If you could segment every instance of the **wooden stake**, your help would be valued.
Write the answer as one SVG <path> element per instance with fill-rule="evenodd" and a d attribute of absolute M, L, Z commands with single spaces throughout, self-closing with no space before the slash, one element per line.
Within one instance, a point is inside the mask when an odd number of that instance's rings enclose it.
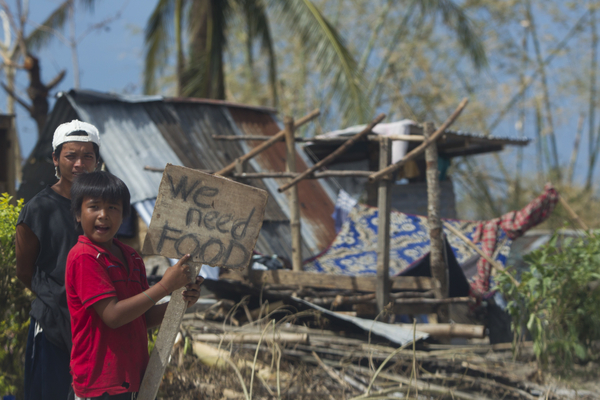
<path fill-rule="evenodd" d="M 278 192 L 282 192 L 295 185 L 301 180 L 310 175 L 315 171 L 327 165 L 350 148 L 355 143 L 372 131 L 373 127 L 383 120 L 385 118 L 385 114 L 380 114 L 362 131 L 354 136 L 325 158 L 318 162 L 288 183 L 278 188 Z"/>
<path fill-rule="evenodd" d="M 285 139 L 285 130 L 282 130 L 263 143 L 237 159 L 233 162 L 227 166 L 220 170 L 215 173 L 217 175 L 226 175 L 232 172 L 235 168 L 236 163 L 239 159 L 242 163 L 254 157 L 270 147 L 274 144 Z M 297 129 L 313 119 L 320 115 L 320 111 L 317 109 L 295 122 L 295 129 Z"/>
<path fill-rule="evenodd" d="M 390 235 L 391 192 L 392 179 L 388 178 L 379 181 L 378 196 L 378 233 L 377 264 L 377 276 L 376 299 L 378 312 L 382 312 L 389 301 L 390 284 L 389 269 Z M 391 160 L 391 141 L 387 138 L 383 138 L 380 142 L 380 150 L 379 155 L 380 165 L 380 169 L 385 169 L 389 164 Z"/>
<path fill-rule="evenodd" d="M 430 262 L 431 274 L 433 278 L 439 281 L 440 285 L 439 291 L 434 292 L 436 298 L 443 299 L 448 297 L 448 270 L 444 255 L 445 247 L 443 239 L 442 223 L 440 217 L 440 195 L 438 161 L 437 146 L 434 141 L 425 149 L 426 171 L 428 206 L 428 218 L 430 242 Z M 427 140 L 433 135 L 435 129 L 433 122 L 428 122 L 424 124 L 424 135 Z M 441 322 L 447 322 L 449 317 L 447 307 L 441 307 L 438 311 L 438 320 Z"/>
<path fill-rule="evenodd" d="M 565 209 L 571 218 L 577 222 L 584 231 L 589 231 L 589 227 L 584 223 L 570 206 L 564 198 L 559 193 L 559 200 L 562 205 Z"/>
<path fill-rule="evenodd" d="M 470 240 L 458 230 L 451 225 L 445 221 L 443 221 L 444 226 L 474 250 L 490 264 L 496 271 L 507 275 L 511 280 L 516 287 L 519 287 L 519 282 L 498 263 L 486 254 Z"/>
<path fill-rule="evenodd" d="M 187 303 L 183 299 L 183 291 L 187 289 L 184 287 L 172 293 L 161 327 L 158 333 L 154 349 L 152 353 L 142 381 L 137 399 L 140 400 L 155 400 L 165 369 L 168 363 L 183 316 L 187 307 Z M 201 268 L 201 264 L 193 263 L 189 262 L 190 268 L 190 282 L 194 282 Z"/>
<path fill-rule="evenodd" d="M 302 271 L 302 258 L 301 235 L 300 213 L 298 189 L 295 185 L 288 194 L 289 205 L 290 209 L 290 225 L 292 240 L 292 270 L 298 272 Z M 294 136 L 294 121 L 292 117 L 285 116 L 284 120 L 285 130 L 286 154 L 286 166 L 287 172 L 296 173 L 296 156 Z"/>
<path fill-rule="evenodd" d="M 419 155 L 430 145 L 435 142 L 458 117 L 466 106 L 468 102 L 468 98 L 464 98 L 450 117 L 439 127 L 437 131 L 430 136 L 427 140 L 407 154 L 403 159 L 385 169 L 373 174 L 369 178 L 370 181 L 376 181 L 380 179 L 384 176 L 395 172 L 407 162 L 415 158 Z"/>

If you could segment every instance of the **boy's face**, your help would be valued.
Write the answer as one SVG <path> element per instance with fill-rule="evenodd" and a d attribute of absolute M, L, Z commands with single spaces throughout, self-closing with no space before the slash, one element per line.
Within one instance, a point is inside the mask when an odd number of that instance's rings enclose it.
<path fill-rule="evenodd" d="M 53 161 L 55 166 L 59 167 L 61 178 L 71 182 L 76 175 L 83 173 L 93 172 L 97 164 L 96 154 L 92 142 L 67 142 L 63 144 L 62 149 L 59 155 L 53 153 Z"/>
<path fill-rule="evenodd" d="M 122 203 L 120 200 L 116 203 L 106 201 L 100 198 L 95 198 L 86 196 L 83 200 L 80 215 L 77 217 L 77 221 L 80 222 L 84 233 L 91 241 L 110 250 L 113 238 L 117 232 L 123 220 L 123 214 Z"/>

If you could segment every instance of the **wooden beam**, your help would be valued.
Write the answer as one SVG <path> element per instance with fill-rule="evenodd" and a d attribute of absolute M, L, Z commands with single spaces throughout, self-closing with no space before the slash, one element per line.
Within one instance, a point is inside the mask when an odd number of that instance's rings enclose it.
<path fill-rule="evenodd" d="M 332 177 L 359 177 L 368 178 L 372 172 L 371 171 L 331 170 L 326 171 L 316 172 L 314 174 L 305 178 L 306 179 L 318 179 Z M 251 173 L 233 174 L 232 176 L 236 178 L 245 179 L 279 178 L 294 178 L 300 175 L 300 173 L 286 172 L 260 172 L 258 173 Z"/>
<path fill-rule="evenodd" d="M 425 150 L 428 211 L 428 219 L 430 243 L 430 267 L 432 277 L 440 283 L 439 291 L 434 291 L 436 299 L 444 299 L 448 297 L 448 267 L 446 263 L 444 254 L 445 250 L 443 235 L 442 223 L 440 217 L 440 194 L 438 160 L 437 147 L 436 142 L 432 142 Z M 424 135 L 428 140 L 434 132 L 435 128 L 433 122 L 428 122 L 424 124 Z M 449 314 L 448 310 L 441 307 L 438 311 L 438 320 L 441 322 L 448 322 L 449 318 Z"/>
<path fill-rule="evenodd" d="M 226 270 L 220 276 L 221 279 L 228 279 L 240 281 L 244 281 L 248 280 L 252 283 L 259 286 L 266 284 L 282 284 L 303 287 L 360 291 L 365 292 L 376 292 L 376 276 L 351 276 L 306 272 L 296 272 L 289 270 L 277 270 L 271 271 L 251 270 L 247 279 L 240 271 L 230 270 Z M 436 285 L 430 277 L 402 277 L 390 277 L 390 286 L 391 290 L 420 290 L 425 291 L 434 289 Z"/>
<path fill-rule="evenodd" d="M 373 173 L 370 171 L 365 171 L 361 170 L 357 171 L 349 170 L 327 170 L 325 171 L 316 172 L 311 176 L 305 178 L 308 179 L 318 179 L 332 177 L 360 177 L 367 178 Z M 230 176 L 240 179 L 251 179 L 274 178 L 294 178 L 301 174 L 297 172 L 242 172 L 240 173 L 234 173 Z M 158 168 L 149 166 L 145 166 L 143 169 L 151 172 L 164 172 L 164 168 Z M 198 170 L 210 174 L 215 172 L 211 170 Z"/>
<path fill-rule="evenodd" d="M 226 175 L 230 173 L 234 170 L 237 161 L 244 162 L 249 160 L 262 152 L 270 147 L 274 144 L 285 139 L 285 130 L 282 130 L 263 143 L 237 159 L 233 162 L 215 173 L 217 175 Z M 317 109 L 295 122 L 295 129 L 297 129 L 313 119 L 320 115 L 320 111 Z"/>
<path fill-rule="evenodd" d="M 439 127 L 437 131 L 430 136 L 427 140 L 407 154 L 403 159 L 390 166 L 384 170 L 380 171 L 371 175 L 369 179 L 371 181 L 376 181 L 380 179 L 384 176 L 395 172 L 403 166 L 406 162 L 415 158 L 419 155 L 430 145 L 437 140 L 452 123 L 456 120 L 468 103 L 468 99 L 464 98 L 457 108 L 449 118 Z"/>
<path fill-rule="evenodd" d="M 416 324 L 416 330 L 422 332 L 426 333 L 435 338 L 441 337 L 442 338 L 485 338 L 485 326 L 481 325 L 459 324 L 454 323 L 450 324 L 440 323 L 442 324 Z M 414 329 L 412 324 L 395 324 L 410 330 Z"/>
<path fill-rule="evenodd" d="M 317 170 L 327 165 L 340 155 L 350 148 L 352 145 L 360 140 L 370 132 L 372 131 L 373 127 L 383 120 L 386 116 L 383 113 L 378 116 L 358 134 L 354 135 L 351 139 L 347 141 L 333 152 L 323 159 L 315 164 L 310 168 L 305 171 L 299 176 L 295 178 L 290 182 L 278 188 L 278 192 L 283 192 L 296 184 L 307 176 L 312 174 Z"/>
<path fill-rule="evenodd" d="M 260 135 L 212 135 L 213 140 L 230 141 L 264 141 L 269 140 L 274 136 Z M 391 135 L 387 136 L 375 135 L 368 135 L 364 140 L 373 141 L 379 141 L 383 136 L 393 141 L 399 141 L 420 142 L 424 141 L 424 137 L 421 135 Z M 296 137 L 293 139 L 297 142 L 333 143 L 349 141 L 353 136 L 336 136 L 334 137 L 316 137 L 308 138 Z"/>
<path fill-rule="evenodd" d="M 390 237 L 391 190 L 392 181 L 389 179 L 383 179 L 379 181 L 378 196 L 378 239 L 377 248 L 377 282 L 376 299 L 378 310 L 381 313 L 389 303 L 390 286 L 389 267 Z M 391 142 L 389 138 L 383 138 L 380 142 L 379 157 L 379 168 L 384 169 L 391 163 Z"/>
<path fill-rule="evenodd" d="M 288 202 L 290 210 L 290 221 L 292 256 L 292 269 L 295 271 L 302 271 L 302 258 L 301 235 L 300 208 L 299 204 L 298 189 L 295 185 L 288 193 Z M 284 118 L 285 132 L 286 154 L 286 166 L 287 172 L 296 173 L 296 155 L 294 137 L 294 121 L 292 117 L 287 116 Z"/>

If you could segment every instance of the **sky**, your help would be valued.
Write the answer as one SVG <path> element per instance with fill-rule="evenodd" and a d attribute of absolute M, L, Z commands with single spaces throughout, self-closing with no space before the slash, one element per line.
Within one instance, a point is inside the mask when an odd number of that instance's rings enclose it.
<path fill-rule="evenodd" d="M 93 12 L 85 10 L 80 5 L 76 11 L 76 36 L 80 37 L 91 26 L 107 19 L 111 19 L 122 9 L 121 17 L 108 24 L 106 29 L 93 31 L 78 42 L 78 54 L 80 74 L 80 88 L 107 92 L 128 93 L 141 93 L 143 62 L 143 28 L 156 2 L 147 0 L 132 0 L 116 1 L 97 1 Z M 42 82 L 46 83 L 55 77 L 61 70 L 66 69 L 67 73 L 62 82 L 51 93 L 50 105 L 52 110 L 55 94 L 60 91 L 68 91 L 74 87 L 73 63 L 71 49 L 58 39 L 53 39 L 51 43 L 41 51 L 35 53 L 41 61 Z M 37 129 L 28 112 L 20 105 L 16 105 L 17 129 L 19 133 L 22 156 L 26 159 L 37 141 Z M 30 0 L 30 20 L 40 24 L 62 1 L 57 0 Z M 23 99 L 29 100 L 25 92 L 29 83 L 26 72 L 20 71 L 17 77 L 17 91 Z M 0 96 L 0 112 L 6 112 L 6 96 Z M 28 24 L 26 33 L 30 33 L 36 26 L 32 24 Z M 62 34 L 68 35 L 69 30 L 68 26 Z"/>
<path fill-rule="evenodd" d="M 156 0 L 139 0 L 109 1 L 95 1 L 95 7 L 93 11 L 86 10 L 77 2 L 75 23 L 76 27 L 76 36 L 80 38 L 78 44 L 78 55 L 80 74 L 80 88 L 108 92 L 140 94 L 142 90 L 143 58 L 143 30 L 152 10 L 156 4 Z M 68 91 L 74 87 L 73 63 L 71 49 L 57 37 L 47 46 L 36 54 L 41 61 L 42 81 L 47 83 L 63 69 L 67 69 L 67 75 L 57 88 L 51 92 L 50 105 L 52 109 L 54 101 L 53 96 L 59 91 Z M 27 111 L 17 104 L 17 129 L 19 133 L 22 155 L 25 160 L 37 142 L 37 129 Z M 63 0 L 30 0 L 30 23 L 27 27 L 27 34 L 35 28 L 35 23 L 41 23 Z M 567 162 L 572 147 L 572 131 L 567 134 L 558 134 L 561 161 Z M 493 134 L 501 136 L 516 136 L 513 119 L 507 118 Z M 17 91 L 23 99 L 27 99 L 25 91 L 29 83 L 27 75 L 23 70 L 17 74 Z M 109 23 L 104 29 L 91 31 L 87 36 L 81 38 L 82 33 L 88 30 L 93 25 L 105 20 L 114 18 L 120 11 L 120 17 Z M 6 96 L 0 96 L 0 112 L 6 112 Z M 532 157 L 526 157 L 526 169 L 535 168 Z M 533 141 L 526 150 L 526 154 L 534 154 L 534 145 Z M 586 144 L 586 134 L 581 145 L 584 152 Z M 61 33 L 68 36 L 69 26 Z M 9 1 L 9 5 L 13 6 L 14 1 Z M 576 125 L 573 120 L 569 125 Z M 578 161 L 583 162 L 583 157 Z"/>

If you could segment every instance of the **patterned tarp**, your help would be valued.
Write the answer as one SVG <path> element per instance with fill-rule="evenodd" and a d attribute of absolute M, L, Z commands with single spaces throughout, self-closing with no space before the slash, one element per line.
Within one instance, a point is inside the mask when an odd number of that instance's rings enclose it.
<path fill-rule="evenodd" d="M 378 209 L 357 203 L 350 213 L 348 219 L 344 222 L 340 231 L 329 248 L 317 257 L 308 261 L 304 268 L 307 271 L 354 276 L 359 275 L 376 275 L 377 258 Z M 391 215 L 390 238 L 390 275 L 396 275 L 427 254 L 430 250 L 429 232 L 427 217 L 407 214 L 393 211 Z M 459 238 L 444 228 L 445 233 L 457 260 L 461 264 L 477 254 Z M 481 221 L 464 221 L 447 219 L 446 221 L 470 239 L 472 239 Z M 511 242 L 501 229 L 496 240 L 501 244 L 495 253 L 495 259 L 504 265 L 510 249 Z"/>

